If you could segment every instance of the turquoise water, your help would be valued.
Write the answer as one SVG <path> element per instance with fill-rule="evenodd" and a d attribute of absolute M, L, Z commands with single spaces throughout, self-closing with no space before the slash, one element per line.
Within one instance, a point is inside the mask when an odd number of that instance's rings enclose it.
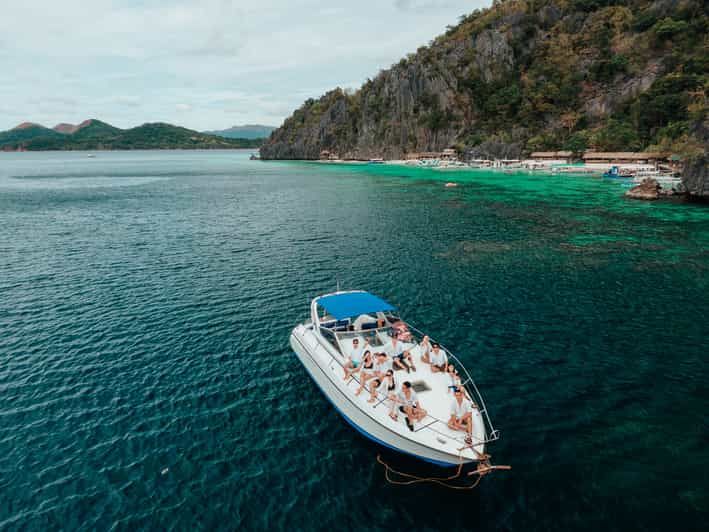
<path fill-rule="evenodd" d="M 709 513 L 709 400 L 706 339 L 709 326 L 709 208 L 677 202 L 642 203 L 624 199 L 618 182 L 585 177 L 464 173 L 382 166 L 327 166 L 309 163 L 260 163 L 239 152 L 100 152 L 93 160 L 80 153 L 0 154 L 0 529 L 205 529 L 559 530 L 699 529 Z M 354 432 L 330 407 L 288 348 L 289 329 L 307 316 L 311 297 L 334 288 L 338 279 L 343 287 L 364 287 L 402 307 L 407 318 L 454 349 L 474 375 L 503 438 L 489 449 L 495 462 L 512 465 L 512 471 L 487 477 L 473 494 L 434 488 L 388 486 L 375 459 L 379 449 Z M 416 467 L 391 456 L 402 469 Z M 450 179 L 460 182 L 457 188 L 442 187 Z"/>

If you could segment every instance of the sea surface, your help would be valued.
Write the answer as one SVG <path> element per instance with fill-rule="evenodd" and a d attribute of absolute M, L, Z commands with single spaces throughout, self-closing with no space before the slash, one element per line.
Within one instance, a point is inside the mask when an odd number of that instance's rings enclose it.
<path fill-rule="evenodd" d="M 443 171 L 387 166 L 248 161 L 249 152 L 172 152 L 30 153 L 0 154 L 0 530 L 362 530 L 699 530 L 709 516 L 709 207 L 677 201 L 639 202 L 625 199 L 619 182 L 590 177 Z M 403 316 L 453 349 L 473 374 L 502 438 L 488 448 L 495 462 L 513 467 L 485 478 L 474 492 L 457 492 L 434 486 L 399 487 L 388 484 L 376 459 L 380 449 L 350 428 L 328 404 L 289 348 L 290 328 L 307 317 L 310 298 L 336 288 L 365 288 L 401 307 Z M 401 470 L 418 471 L 416 464 L 391 456 Z"/>

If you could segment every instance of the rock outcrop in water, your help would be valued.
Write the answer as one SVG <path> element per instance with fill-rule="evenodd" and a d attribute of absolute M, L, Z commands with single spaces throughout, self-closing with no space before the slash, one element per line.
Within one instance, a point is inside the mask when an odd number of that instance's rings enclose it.
<path fill-rule="evenodd" d="M 437 151 L 453 145 L 463 152 L 492 155 L 562 148 L 578 152 L 588 148 L 617 151 L 651 148 L 683 154 L 697 149 L 688 124 L 707 115 L 707 35 L 709 24 L 706 7 L 700 0 L 506 0 L 464 17 L 444 34 L 366 82 L 359 90 L 350 93 L 337 88 L 316 99 L 309 99 L 286 120 L 261 149 L 263 159 L 316 159 L 324 149 L 346 158 L 399 158 L 410 152 Z"/>
<path fill-rule="evenodd" d="M 625 196 L 633 199 L 652 200 L 657 200 L 659 197 L 661 188 L 658 182 L 654 179 L 650 178 L 646 178 L 639 184 L 626 191 Z"/>

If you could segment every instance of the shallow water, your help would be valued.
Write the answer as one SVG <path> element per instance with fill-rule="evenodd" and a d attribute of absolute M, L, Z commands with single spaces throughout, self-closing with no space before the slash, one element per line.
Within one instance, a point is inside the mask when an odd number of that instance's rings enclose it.
<path fill-rule="evenodd" d="M 708 381 L 706 336 L 709 328 L 709 208 L 677 202 L 643 203 L 624 199 L 618 182 L 583 177 L 439 171 L 415 168 L 251 162 L 246 152 L 99 152 L 94 159 L 80 153 L 0 153 L 0 529 L 318 529 L 611 529 L 699 529 L 709 513 Z M 380 449 L 357 434 L 332 410 L 289 349 L 288 334 L 293 325 L 307 316 L 309 299 L 336 286 L 344 287 L 369 289 L 401 307 L 406 318 L 452 347 L 475 377 L 503 439 L 489 448 L 495 462 L 513 465 L 512 471 L 487 477 L 473 494 L 432 487 L 392 487 L 374 459 Z M 452 179 L 461 186 L 443 188 Z"/>

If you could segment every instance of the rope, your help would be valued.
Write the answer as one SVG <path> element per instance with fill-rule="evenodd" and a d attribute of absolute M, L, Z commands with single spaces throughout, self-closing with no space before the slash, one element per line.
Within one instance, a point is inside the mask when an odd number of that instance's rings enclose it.
<path fill-rule="evenodd" d="M 462 456 L 455 474 L 445 478 L 439 477 L 420 477 L 410 474 L 401 472 L 394 469 L 381 459 L 381 455 L 377 455 L 377 461 L 385 467 L 385 478 L 390 484 L 402 486 L 428 482 L 435 483 L 447 488 L 457 490 L 470 490 L 476 488 L 482 477 L 490 471 L 487 469 L 477 472 L 478 477 L 472 485 L 464 486 L 455 486 L 448 483 L 450 481 L 460 477 L 463 465 Z M 390 471 L 404 478 L 412 479 L 407 481 L 399 481 L 395 480 L 390 477 Z M 471 471 L 471 474 L 476 473 Z"/>

